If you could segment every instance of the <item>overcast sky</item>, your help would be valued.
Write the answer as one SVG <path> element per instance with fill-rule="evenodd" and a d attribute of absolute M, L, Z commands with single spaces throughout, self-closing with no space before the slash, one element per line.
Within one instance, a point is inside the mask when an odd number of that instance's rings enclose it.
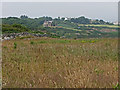
<path fill-rule="evenodd" d="M 0 0 L 3 2 L 116 2 L 120 1 L 120 0 Z"/>
<path fill-rule="evenodd" d="M 19 17 L 19 16 L 24 14 L 34 18 L 35 17 L 47 16 L 56 17 L 60 16 L 61 17 L 76 17 L 83 16 L 93 19 L 102 19 L 106 21 L 109 21 L 114 22 L 119 20 L 117 20 L 118 18 L 118 3 L 116 2 L 73 2 L 75 3 L 71 2 L 3 2 L 2 5 L 2 17 L 15 16 Z"/>

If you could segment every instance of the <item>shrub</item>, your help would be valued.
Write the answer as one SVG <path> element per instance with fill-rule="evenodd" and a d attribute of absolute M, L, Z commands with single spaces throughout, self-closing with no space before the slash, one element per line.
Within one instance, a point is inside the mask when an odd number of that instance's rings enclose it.
<path fill-rule="evenodd" d="M 3 48 L 7 48 L 5 45 Z"/>
<path fill-rule="evenodd" d="M 33 40 L 32 42 L 31 40 L 30 44 L 34 44 Z"/>
<path fill-rule="evenodd" d="M 19 39 L 21 39 L 32 38 L 32 36 L 22 36 L 24 37 L 19 37 Z"/>
<path fill-rule="evenodd" d="M 14 49 L 18 48 L 17 47 L 17 43 L 14 43 Z"/>

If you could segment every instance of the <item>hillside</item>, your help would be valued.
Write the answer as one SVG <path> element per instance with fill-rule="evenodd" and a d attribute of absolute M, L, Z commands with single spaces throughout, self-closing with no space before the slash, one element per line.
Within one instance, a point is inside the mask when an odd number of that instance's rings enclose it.
<path fill-rule="evenodd" d="M 111 24 L 113 23 L 106 22 L 102 20 L 93 20 L 86 18 L 82 16 L 82 17 L 75 18 L 71 18 L 67 20 L 64 19 L 66 18 L 60 18 L 60 17 L 52 19 L 54 18 L 50 17 L 46 17 L 34 18 L 30 18 L 27 16 L 24 15 L 19 18 L 18 17 L 14 17 L 2 18 L 2 20 L 3 28 L 2 26 L 3 33 L 11 33 L 28 32 L 43 32 L 56 35 L 61 37 L 62 38 L 93 38 L 110 37 L 117 37 L 118 35 L 118 26 L 116 25 Z M 45 22 L 46 21 L 52 21 L 51 26 L 43 26 Z"/>
<path fill-rule="evenodd" d="M 103 20 L 93 20 L 83 17 L 73 18 L 69 19 L 61 18 L 57 18 L 53 19 L 50 17 L 30 18 L 26 16 L 21 16 L 20 18 L 14 17 L 3 18 L 2 29 L 2 38 L 3 36 L 2 43 L 2 87 L 7 88 L 11 87 L 12 88 L 119 88 L 118 79 L 118 37 L 117 39 L 118 33 L 118 26 L 108 22 L 104 22 Z"/>

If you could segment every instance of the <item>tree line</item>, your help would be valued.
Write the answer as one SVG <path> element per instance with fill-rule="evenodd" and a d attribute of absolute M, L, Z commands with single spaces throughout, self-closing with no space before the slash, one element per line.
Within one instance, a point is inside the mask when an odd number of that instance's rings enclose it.
<path fill-rule="evenodd" d="M 74 26 L 78 24 L 109 24 L 110 25 L 114 23 L 104 22 L 106 21 L 95 19 L 97 20 L 93 20 L 86 18 L 83 16 L 76 18 L 71 18 L 67 20 L 66 21 L 64 17 L 60 18 L 60 17 L 52 19 L 54 18 L 46 16 L 45 16 L 37 18 L 29 18 L 29 17 L 25 15 L 21 15 L 20 17 L 12 17 L 2 18 L 2 23 L 5 24 L 10 24 L 8 25 L 16 24 L 20 24 L 27 27 L 28 28 L 34 30 L 38 29 L 43 26 L 44 21 L 53 21 L 53 24 L 54 26 L 60 24 L 64 24 Z"/>

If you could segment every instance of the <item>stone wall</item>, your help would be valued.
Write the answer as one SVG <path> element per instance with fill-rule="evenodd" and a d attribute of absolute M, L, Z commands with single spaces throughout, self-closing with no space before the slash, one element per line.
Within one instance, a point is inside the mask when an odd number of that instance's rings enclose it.
<path fill-rule="evenodd" d="M 25 32 L 21 32 L 23 33 L 16 33 L 4 34 L 2 36 L 3 41 L 4 40 L 15 39 L 17 37 L 30 36 L 43 37 L 48 37 L 50 35 L 46 34 L 36 34 Z"/>

